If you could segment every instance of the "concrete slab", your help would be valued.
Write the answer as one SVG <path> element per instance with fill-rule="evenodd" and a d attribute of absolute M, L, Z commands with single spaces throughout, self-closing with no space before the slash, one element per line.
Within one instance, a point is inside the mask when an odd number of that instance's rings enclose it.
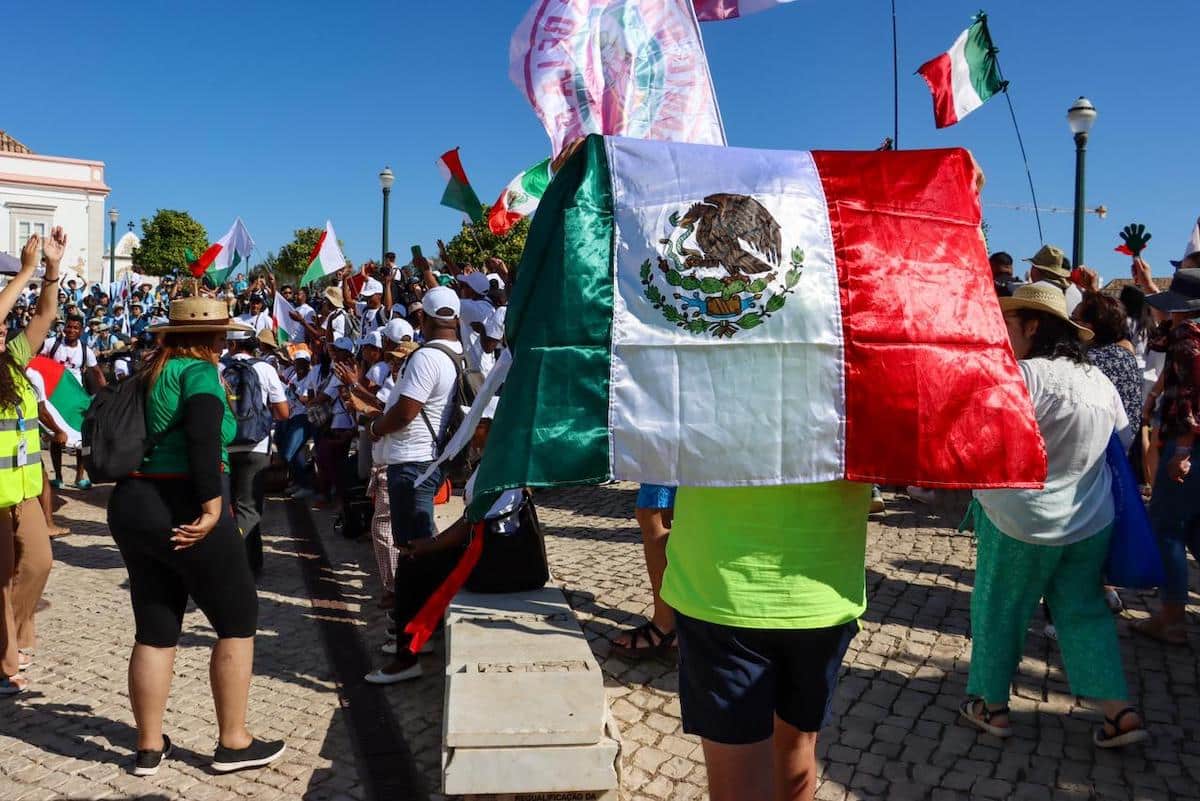
<path fill-rule="evenodd" d="M 448 752 L 443 773 L 443 792 L 449 795 L 524 793 L 551 793 L 610 790 L 618 786 L 616 763 L 619 756 L 619 744 L 609 737 L 596 744 L 580 746 L 537 746 L 506 748 L 458 748 Z"/>
<path fill-rule="evenodd" d="M 445 745 L 451 748 L 506 747 L 544 745 L 583 745 L 599 743 L 603 735 L 606 704 L 605 692 L 600 671 L 587 669 L 562 672 L 462 672 L 449 675 L 446 704 Z"/>
<path fill-rule="evenodd" d="M 558 672 L 582 665 L 598 670 L 588 643 L 572 617 L 547 619 L 533 618 L 462 618 L 447 627 L 447 673 L 451 674 L 473 665 L 481 665 L 479 672 L 500 669 L 505 665 L 530 664 L 540 665 L 543 671 Z"/>

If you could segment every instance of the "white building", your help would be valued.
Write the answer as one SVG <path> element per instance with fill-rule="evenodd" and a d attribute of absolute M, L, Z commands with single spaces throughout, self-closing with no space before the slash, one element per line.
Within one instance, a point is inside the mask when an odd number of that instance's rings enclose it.
<path fill-rule="evenodd" d="M 45 234 L 55 225 L 62 225 L 68 237 L 68 252 L 62 264 L 85 276 L 89 282 L 107 278 L 105 258 L 105 202 L 111 190 L 104 182 L 104 162 L 98 161 L 39 155 L 0 130 L 0 251 L 18 257 L 24 243 L 32 233 Z"/>
<path fill-rule="evenodd" d="M 118 238 L 114 260 L 115 268 L 115 276 L 119 280 L 132 269 L 132 250 L 140 245 L 140 238 L 130 230 Z M 103 256 L 104 276 L 107 281 L 110 258 L 107 248 Z"/>

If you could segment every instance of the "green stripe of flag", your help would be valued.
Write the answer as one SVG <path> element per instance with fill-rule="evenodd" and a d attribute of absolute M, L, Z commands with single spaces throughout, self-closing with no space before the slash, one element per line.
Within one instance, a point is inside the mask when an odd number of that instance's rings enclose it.
<path fill-rule="evenodd" d="M 973 24 L 969 29 L 964 49 L 964 54 L 969 66 L 971 82 L 981 101 L 985 101 L 1003 88 L 1003 82 L 1000 77 L 992 41 L 985 20 L 981 19 Z"/>

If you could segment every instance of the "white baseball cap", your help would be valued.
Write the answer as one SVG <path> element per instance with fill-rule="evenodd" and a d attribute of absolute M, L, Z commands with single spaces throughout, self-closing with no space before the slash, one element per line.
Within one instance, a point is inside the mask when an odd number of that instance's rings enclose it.
<path fill-rule="evenodd" d="M 342 350 L 353 354 L 355 347 L 353 340 L 346 336 L 342 336 L 336 338 L 331 345 L 336 349 Z"/>
<path fill-rule="evenodd" d="M 366 334 L 360 338 L 358 344 L 360 347 L 367 346 L 373 346 L 378 348 L 382 348 L 382 337 L 379 331 L 375 330 Z"/>
<path fill-rule="evenodd" d="M 500 275 L 496 273 L 487 274 L 488 281 L 497 285 L 502 290 L 506 289 L 506 284 Z"/>
<path fill-rule="evenodd" d="M 362 289 L 359 294 L 363 297 L 369 297 L 375 295 L 383 294 L 383 288 L 381 283 L 373 278 L 369 278 L 364 283 Z"/>
<path fill-rule="evenodd" d="M 297 349 L 294 353 L 292 357 L 294 361 L 303 359 L 311 362 L 312 358 L 311 353 L 305 349 Z"/>
<path fill-rule="evenodd" d="M 474 291 L 481 295 L 486 295 L 490 288 L 490 283 L 488 277 L 481 273 L 475 272 L 459 276 L 459 280 L 464 283 Z"/>
<path fill-rule="evenodd" d="M 399 318 L 394 318 L 387 323 L 383 329 L 384 336 L 391 342 L 396 343 L 403 341 L 406 337 L 411 341 L 414 337 L 414 329 L 406 320 Z"/>
<path fill-rule="evenodd" d="M 454 291 L 446 287 L 435 287 L 426 292 L 422 300 L 422 307 L 426 315 L 433 318 L 444 320 L 453 320 L 459 317 L 461 307 L 459 298 Z M 441 309 L 448 309 L 450 312 L 438 314 Z"/>

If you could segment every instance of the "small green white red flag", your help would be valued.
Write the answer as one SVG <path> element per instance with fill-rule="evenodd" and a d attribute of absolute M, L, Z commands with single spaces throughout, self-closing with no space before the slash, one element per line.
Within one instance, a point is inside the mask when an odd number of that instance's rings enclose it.
<path fill-rule="evenodd" d="M 90 403 L 91 399 L 72 372 L 66 369 L 64 365 L 46 356 L 38 355 L 31 360 L 27 368 L 41 380 L 46 398 L 47 409 L 58 425 L 68 435 L 67 447 L 79 447 L 81 440 L 81 429 L 84 414 Z"/>
<path fill-rule="evenodd" d="M 522 172 L 507 185 L 488 213 L 488 226 L 492 233 L 498 236 L 503 236 L 521 219 L 533 214 L 551 179 L 550 159 L 547 158 Z"/>
<path fill-rule="evenodd" d="M 302 325 L 291 318 L 291 313 L 295 311 L 294 306 L 287 301 L 280 293 L 276 292 L 274 301 L 272 317 L 277 339 L 280 345 L 290 342 L 299 342 L 304 340 L 304 330 Z"/>
<path fill-rule="evenodd" d="M 1005 89 L 1007 83 L 1001 79 L 996 58 L 996 51 L 988 29 L 986 15 L 980 13 L 973 19 L 973 24 L 960 35 L 948 51 L 922 65 L 917 71 L 926 81 L 932 91 L 936 127 L 943 128 L 956 123 L 995 94 Z"/>
<path fill-rule="evenodd" d="M 457 147 L 441 155 L 438 160 L 438 166 L 447 180 L 447 185 L 440 202 L 443 205 L 463 212 L 471 222 L 479 223 L 483 218 L 482 204 L 471 186 L 463 168 L 458 153 Z"/>
<path fill-rule="evenodd" d="M 346 260 L 341 250 L 331 222 L 327 220 L 325 231 L 321 235 L 310 256 L 310 263 L 301 280 L 301 285 L 308 285 L 340 270 L 346 265 Z"/>
<path fill-rule="evenodd" d="M 226 282 L 238 267 L 246 267 L 250 253 L 254 247 L 254 243 L 239 216 L 229 230 L 205 255 L 214 248 L 218 248 L 207 268 L 206 275 L 216 287 Z"/>

